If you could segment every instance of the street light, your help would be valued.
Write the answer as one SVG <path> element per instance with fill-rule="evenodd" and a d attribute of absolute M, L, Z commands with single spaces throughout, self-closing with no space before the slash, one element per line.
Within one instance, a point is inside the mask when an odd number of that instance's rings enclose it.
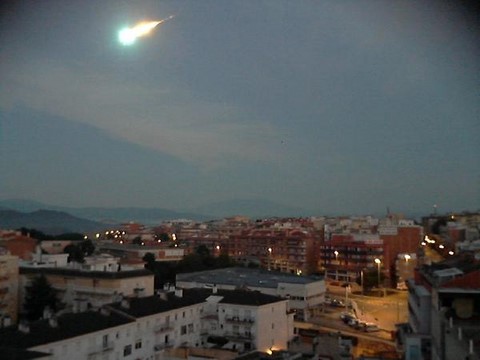
<path fill-rule="evenodd" d="M 268 270 L 271 270 L 271 263 L 270 265 L 271 260 L 272 248 L 270 247 L 266 250 L 268 250 Z"/>
<path fill-rule="evenodd" d="M 375 258 L 374 262 L 377 264 L 377 269 L 378 283 L 378 287 L 380 290 L 380 272 L 381 260 L 379 258 Z"/>
<path fill-rule="evenodd" d="M 338 260 L 338 256 L 339 252 L 336 250 L 335 249 L 334 253 L 336 261 Z"/>
<path fill-rule="evenodd" d="M 411 258 L 412 257 L 408 254 L 405 254 L 404 257 L 407 264 L 408 262 Z"/>

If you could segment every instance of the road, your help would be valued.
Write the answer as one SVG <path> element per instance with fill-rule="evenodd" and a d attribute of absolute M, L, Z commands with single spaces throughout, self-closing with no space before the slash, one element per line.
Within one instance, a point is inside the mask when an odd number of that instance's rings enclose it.
<path fill-rule="evenodd" d="M 380 342 L 388 345 L 395 346 L 395 342 L 391 338 L 390 333 L 383 331 L 372 333 L 367 333 L 355 330 L 346 325 L 342 322 L 330 323 L 328 321 L 320 320 L 315 320 L 309 323 L 303 322 L 295 322 L 294 324 L 295 328 L 304 329 L 318 330 L 324 332 L 354 336 L 360 339 L 363 339 L 371 341 Z"/>
<path fill-rule="evenodd" d="M 384 297 L 375 297 L 352 294 L 348 294 L 348 300 L 353 302 L 354 307 L 357 311 L 357 315 L 360 320 L 375 323 L 382 329 L 388 331 L 395 330 L 395 324 L 409 321 L 408 320 L 408 291 L 396 291 Z M 336 298 L 345 302 L 345 297 L 344 292 L 340 291 L 336 292 L 330 291 L 331 298 Z"/>

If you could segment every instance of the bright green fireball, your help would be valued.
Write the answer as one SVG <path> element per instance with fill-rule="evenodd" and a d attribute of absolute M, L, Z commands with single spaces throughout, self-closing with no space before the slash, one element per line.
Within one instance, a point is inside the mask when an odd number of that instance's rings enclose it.
<path fill-rule="evenodd" d="M 133 30 L 129 28 L 124 28 L 118 32 L 118 39 L 121 44 L 125 46 L 128 46 L 134 44 L 136 40 L 137 36 Z"/>

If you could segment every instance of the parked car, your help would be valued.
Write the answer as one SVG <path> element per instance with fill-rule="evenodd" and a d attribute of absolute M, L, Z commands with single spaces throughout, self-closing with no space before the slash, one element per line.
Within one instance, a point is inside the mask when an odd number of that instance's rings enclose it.
<path fill-rule="evenodd" d="M 380 329 L 377 324 L 373 323 L 366 323 L 363 329 L 363 331 L 368 332 L 373 332 L 380 331 Z"/>
<path fill-rule="evenodd" d="M 340 300 L 334 299 L 332 300 L 330 305 L 337 307 L 343 307 L 346 305 Z"/>
<path fill-rule="evenodd" d="M 360 321 L 356 318 L 352 319 L 350 319 L 347 323 L 348 325 L 352 327 L 356 327 L 357 325 Z"/>
<path fill-rule="evenodd" d="M 356 318 L 355 314 L 351 313 L 347 313 L 343 312 L 345 313 L 341 313 L 340 318 L 345 324 L 348 324 L 350 320 L 356 319 Z"/>
<path fill-rule="evenodd" d="M 358 321 L 353 327 L 358 330 L 359 330 L 363 331 L 367 323 L 368 322 L 362 321 Z"/>

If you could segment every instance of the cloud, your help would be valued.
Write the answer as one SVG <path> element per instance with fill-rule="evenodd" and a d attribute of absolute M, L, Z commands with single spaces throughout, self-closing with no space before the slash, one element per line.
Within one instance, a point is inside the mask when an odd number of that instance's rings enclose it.
<path fill-rule="evenodd" d="M 0 105 L 4 108 L 14 105 L 21 105 L 73 121 L 90 124 L 106 131 L 113 136 L 144 146 L 164 152 L 189 162 L 198 163 L 202 166 L 211 167 L 222 166 L 231 161 L 244 160 L 268 161 L 274 159 L 274 152 L 268 148 L 269 139 L 275 139 L 275 130 L 270 124 L 247 119 L 247 111 L 226 103 L 217 103 L 196 99 L 186 90 L 167 84 L 146 84 L 134 79 L 97 72 L 72 64 L 67 65 L 44 59 L 32 59 L 22 62 L 12 62 L 4 64 L 6 87 Z"/>

